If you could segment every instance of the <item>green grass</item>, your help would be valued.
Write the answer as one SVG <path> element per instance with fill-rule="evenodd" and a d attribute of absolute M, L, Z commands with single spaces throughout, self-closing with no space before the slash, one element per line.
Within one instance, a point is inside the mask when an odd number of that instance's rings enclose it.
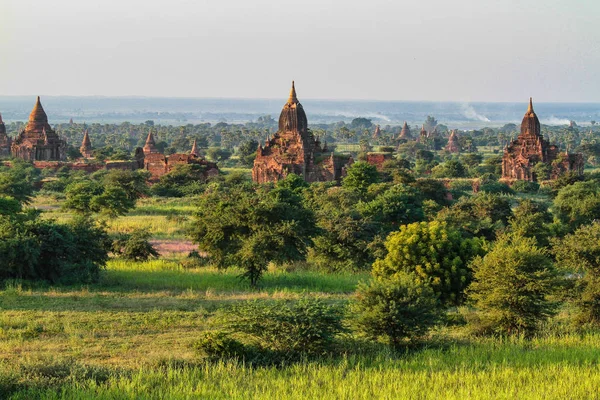
<path fill-rule="evenodd" d="M 16 378 L 28 379 L 29 385 L 23 384 L 18 391 L 13 393 L 12 399 L 187 399 L 196 398 L 219 399 L 374 399 L 587 399 L 598 398 L 600 339 L 598 335 L 544 338 L 528 341 L 482 341 L 431 348 L 403 355 L 393 354 L 381 349 L 370 355 L 366 354 L 316 362 L 306 362 L 280 367 L 254 369 L 232 362 L 211 364 L 187 362 L 173 358 L 156 360 L 152 363 L 131 369 L 85 369 L 72 361 L 43 359 L 25 362 Z M 5 364 L 0 366 L 0 376 L 10 376 L 11 367 Z M 44 387 L 54 377 L 55 387 Z"/>

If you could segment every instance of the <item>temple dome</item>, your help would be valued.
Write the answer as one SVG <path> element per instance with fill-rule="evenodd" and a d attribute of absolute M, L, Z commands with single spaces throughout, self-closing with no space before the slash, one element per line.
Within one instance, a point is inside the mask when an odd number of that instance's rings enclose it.
<path fill-rule="evenodd" d="M 308 126 L 306 114 L 302 106 L 297 99 L 294 82 L 292 82 L 292 87 L 290 93 L 289 99 L 282 109 L 279 120 L 279 132 L 294 131 L 303 132 L 307 131 L 307 126 Z"/>
<path fill-rule="evenodd" d="M 525 114 L 521 124 L 521 135 L 526 135 L 541 136 L 541 132 L 540 123 L 538 118 L 533 109 L 532 98 L 530 97 L 529 105 L 526 113 Z"/>

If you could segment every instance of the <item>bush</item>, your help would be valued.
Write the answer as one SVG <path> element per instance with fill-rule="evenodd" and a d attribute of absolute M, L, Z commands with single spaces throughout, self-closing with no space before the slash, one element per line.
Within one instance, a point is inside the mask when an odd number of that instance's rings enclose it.
<path fill-rule="evenodd" d="M 47 280 L 54 283 L 72 283 L 79 282 L 88 283 L 97 280 L 100 271 L 104 266 L 108 258 L 109 241 L 106 232 L 91 221 L 83 218 L 76 218 L 68 224 L 59 224 L 55 222 L 39 219 L 37 213 L 30 213 L 11 216 L 0 216 L 0 279 L 10 278 Z"/>
<path fill-rule="evenodd" d="M 276 353 L 288 360 L 298 359 L 303 356 L 316 356 L 325 354 L 333 351 L 336 335 L 344 331 L 342 324 L 342 311 L 339 307 L 327 305 L 320 300 L 306 298 L 298 301 L 289 302 L 279 301 L 270 302 L 252 301 L 236 305 L 228 311 L 221 314 L 220 320 L 224 322 L 225 331 L 231 334 L 241 334 L 247 343 L 268 352 Z"/>
<path fill-rule="evenodd" d="M 409 341 L 420 338 L 427 332 L 429 328 L 437 323 L 441 314 L 437 297 L 429 286 L 416 280 L 414 276 L 407 274 L 399 274 L 390 279 L 376 279 L 367 284 L 360 284 L 356 293 L 356 299 L 351 306 L 351 313 L 354 318 L 354 325 L 360 333 L 371 339 L 382 339 L 389 343 L 396 348 Z"/>
<path fill-rule="evenodd" d="M 528 238 L 517 235 L 504 235 L 497 240 L 492 250 L 483 257 L 476 257 L 470 265 L 474 272 L 474 281 L 468 289 L 469 297 L 479 311 L 481 323 L 488 331 L 501 334 L 517 334 L 532 335 L 538 328 L 540 323 L 555 313 L 557 303 L 550 301 L 549 296 L 554 293 L 560 282 L 556 271 L 546 251 L 538 246 L 534 238 Z"/>
<path fill-rule="evenodd" d="M 113 242 L 112 252 L 128 260 L 139 261 L 146 261 L 151 258 L 158 258 L 159 253 L 149 241 L 151 234 L 148 232 L 138 230 L 130 234 L 119 234 Z"/>
<path fill-rule="evenodd" d="M 487 182 L 489 183 L 482 184 L 479 189 L 481 192 L 493 194 L 514 194 L 514 191 L 507 185 L 503 183 L 497 182 Z"/>
<path fill-rule="evenodd" d="M 231 338 L 229 334 L 222 331 L 211 331 L 204 333 L 204 335 L 199 341 L 194 344 L 194 348 L 209 359 L 215 361 L 222 359 L 237 359 L 249 362 L 256 358 L 257 352 L 251 350 L 252 348 L 235 339 Z"/>
<path fill-rule="evenodd" d="M 454 179 L 456 180 L 451 180 L 449 186 L 451 190 L 458 191 L 472 191 L 473 189 L 473 184 L 471 180 L 461 179 Z"/>
<path fill-rule="evenodd" d="M 539 183 L 535 182 L 531 182 L 522 180 L 518 180 L 513 183 L 512 188 L 515 191 L 521 193 L 537 193 L 540 187 Z"/>

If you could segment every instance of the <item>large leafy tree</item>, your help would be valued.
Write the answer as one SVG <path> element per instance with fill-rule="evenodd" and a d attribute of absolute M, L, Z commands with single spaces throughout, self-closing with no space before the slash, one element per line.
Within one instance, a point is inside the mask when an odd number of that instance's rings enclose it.
<path fill-rule="evenodd" d="M 301 197 L 286 187 L 271 188 L 265 185 L 260 187 L 247 184 L 230 188 L 215 186 L 201 196 L 195 216 L 196 222 L 190 230 L 189 235 L 199 246 L 199 250 L 207 253 L 211 261 L 219 267 L 238 266 L 244 269 L 244 276 L 255 287 L 269 262 L 282 263 L 304 259 L 312 238 L 316 231 L 315 221 L 313 213 L 303 206 Z"/>
<path fill-rule="evenodd" d="M 373 248 L 371 244 L 379 232 L 379 224 L 375 222 L 371 216 L 363 214 L 357 207 L 361 196 L 355 191 L 326 184 L 313 184 L 305 193 L 305 201 L 309 208 L 314 211 L 318 226 L 321 230 L 320 234 L 314 238 L 314 243 L 310 252 L 310 260 L 318 266 L 329 271 L 352 270 L 359 270 L 368 268 L 374 260 Z"/>
<path fill-rule="evenodd" d="M 506 334 L 531 334 L 535 332 L 540 323 L 555 313 L 557 304 L 549 298 L 556 291 L 560 284 L 559 276 L 546 250 L 538 246 L 535 239 L 512 234 L 501 236 L 495 243 L 493 249 L 484 256 L 475 258 L 471 264 L 474 274 L 474 281 L 468 289 L 469 297 L 479 311 L 484 331 Z"/>
<path fill-rule="evenodd" d="M 468 267 L 469 261 L 480 252 L 479 240 L 473 239 L 464 239 L 459 230 L 449 226 L 444 222 L 433 221 L 416 223 L 402 226 L 398 232 L 391 233 L 388 237 L 385 244 L 388 252 L 385 258 L 377 260 L 373 266 L 373 275 L 377 278 L 391 278 L 399 274 L 414 274 L 416 280 L 431 287 L 444 305 L 460 304 L 463 299 L 463 291 L 471 281 L 471 273 Z"/>

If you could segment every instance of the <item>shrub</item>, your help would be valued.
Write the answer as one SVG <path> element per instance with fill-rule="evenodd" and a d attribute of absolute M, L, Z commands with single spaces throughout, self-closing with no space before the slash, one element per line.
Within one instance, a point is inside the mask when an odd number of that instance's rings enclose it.
<path fill-rule="evenodd" d="M 113 242 L 113 248 L 112 246 L 113 253 L 117 254 L 124 258 L 124 259 L 136 261 L 146 261 L 151 258 L 158 258 L 159 253 L 149 241 L 151 234 L 148 232 L 137 230 L 130 234 L 119 234 Z"/>
<path fill-rule="evenodd" d="M 472 191 L 473 187 L 472 181 L 471 180 L 461 179 L 454 179 L 456 180 L 451 180 L 449 185 L 451 190 L 460 191 Z"/>
<path fill-rule="evenodd" d="M 512 188 L 515 191 L 521 193 L 537 193 L 540 187 L 539 183 L 521 180 L 518 180 L 513 183 Z"/>
<path fill-rule="evenodd" d="M 360 284 L 356 293 L 356 298 L 350 309 L 354 319 L 354 325 L 360 333 L 371 339 L 383 339 L 396 348 L 408 341 L 414 340 L 424 335 L 430 327 L 436 324 L 441 314 L 437 297 L 431 288 L 408 274 L 398 274 L 390 279 L 374 279 L 368 284 Z"/>
<path fill-rule="evenodd" d="M 256 301 L 246 302 L 235 306 L 220 316 L 224 324 L 227 332 L 234 334 L 242 334 L 248 342 L 263 350 L 279 353 L 288 359 L 296 359 L 302 356 L 311 356 L 322 355 L 332 351 L 336 335 L 344 331 L 342 324 L 342 310 L 338 307 L 328 305 L 317 299 L 304 298 L 298 301 L 289 302 L 285 301 L 266 302 Z"/>
<path fill-rule="evenodd" d="M 483 257 L 476 257 L 470 265 L 474 272 L 474 281 L 468 289 L 469 297 L 479 311 L 481 321 L 488 331 L 503 334 L 521 334 L 530 335 L 536 331 L 540 323 L 555 313 L 557 303 L 550 301 L 549 296 L 554 293 L 559 284 L 558 275 L 546 251 L 538 246 L 534 238 L 528 238 L 517 235 L 504 235 L 497 240 L 492 250 Z"/>
<path fill-rule="evenodd" d="M 497 182 L 490 182 L 480 185 L 479 190 L 482 192 L 493 194 L 514 194 L 514 191 L 507 185 L 503 183 Z"/>
<path fill-rule="evenodd" d="M 37 213 L 30 213 L 11 216 L 0 216 L 0 275 L 0 279 L 13 278 L 46 280 L 57 283 L 94 282 L 98 277 L 101 269 L 107 262 L 109 245 L 108 236 L 103 228 L 96 226 L 92 221 L 82 218 L 76 218 L 68 224 L 59 224 L 55 222 L 39 219 Z"/>

